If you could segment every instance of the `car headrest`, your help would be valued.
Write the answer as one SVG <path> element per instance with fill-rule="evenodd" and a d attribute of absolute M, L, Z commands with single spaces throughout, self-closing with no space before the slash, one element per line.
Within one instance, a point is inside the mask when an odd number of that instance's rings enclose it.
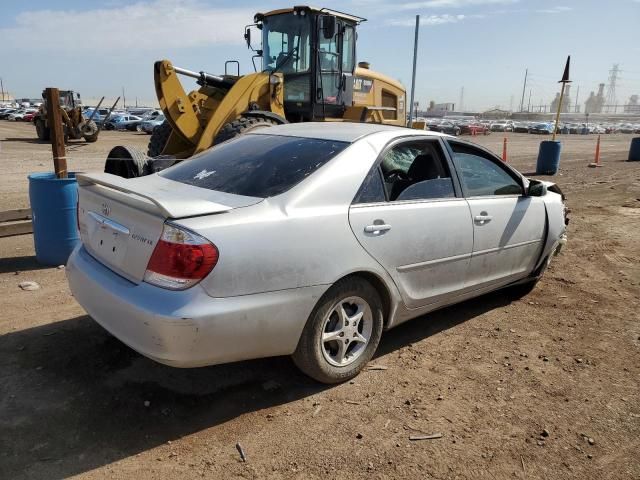
<path fill-rule="evenodd" d="M 407 173 L 408 177 L 415 182 L 431 179 L 439 178 L 440 174 L 436 161 L 432 154 L 428 153 L 424 153 L 415 157 Z"/>

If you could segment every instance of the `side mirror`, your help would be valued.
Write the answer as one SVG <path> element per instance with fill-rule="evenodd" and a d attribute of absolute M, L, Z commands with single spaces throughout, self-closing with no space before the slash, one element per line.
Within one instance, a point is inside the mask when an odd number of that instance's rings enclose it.
<path fill-rule="evenodd" d="M 247 47 L 251 50 L 255 52 L 257 51 L 253 46 L 251 36 L 252 38 L 251 32 L 252 28 L 256 28 L 260 30 L 262 29 L 262 25 L 263 24 L 260 23 L 256 24 L 252 24 L 245 26 L 244 37 Z M 258 34 L 260 33 L 259 31 Z"/>
<path fill-rule="evenodd" d="M 321 21 L 321 28 L 323 35 L 325 39 L 330 39 L 334 37 L 336 33 L 336 17 L 329 15 L 325 15 L 320 17 Z"/>
<path fill-rule="evenodd" d="M 527 196 L 538 197 L 542 197 L 546 195 L 547 189 L 546 185 L 541 182 L 537 180 L 531 180 L 527 192 Z"/>
<path fill-rule="evenodd" d="M 246 42 L 248 48 L 251 49 L 251 33 L 250 26 L 246 26 L 248 27 L 245 27 L 244 38 Z"/>

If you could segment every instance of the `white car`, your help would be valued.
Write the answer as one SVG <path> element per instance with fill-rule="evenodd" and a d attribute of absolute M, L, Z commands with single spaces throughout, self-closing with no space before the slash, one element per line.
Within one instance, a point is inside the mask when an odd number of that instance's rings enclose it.
<path fill-rule="evenodd" d="M 532 289 L 564 241 L 566 220 L 564 198 L 556 185 L 524 177 L 488 150 L 447 135 L 386 125 L 325 122 L 290 124 L 253 130 L 160 172 L 130 180 L 104 173 L 77 175 L 79 187 L 78 223 L 82 242 L 71 255 L 66 270 L 73 296 L 99 324 L 132 348 L 161 363 L 179 367 L 193 367 L 275 355 L 291 355 L 299 369 L 321 382 L 334 383 L 354 377 L 373 356 L 383 331 L 429 312 L 507 286 L 512 294 L 522 295 Z"/>
<path fill-rule="evenodd" d="M 13 113 L 7 117 L 8 120 L 13 121 L 22 121 L 25 115 L 30 113 L 34 113 L 37 112 L 37 109 L 22 109 L 15 112 Z"/>
<path fill-rule="evenodd" d="M 497 121 L 499 122 L 495 122 L 490 125 L 490 130 L 493 131 L 508 132 L 512 132 L 514 129 L 514 122 L 510 121 Z"/>

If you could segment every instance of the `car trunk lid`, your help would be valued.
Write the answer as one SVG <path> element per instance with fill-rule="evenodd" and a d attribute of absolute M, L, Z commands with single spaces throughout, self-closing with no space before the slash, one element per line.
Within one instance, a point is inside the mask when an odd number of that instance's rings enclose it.
<path fill-rule="evenodd" d="M 261 198 L 241 196 L 205 189 L 173 181 L 157 175 L 128 179 L 104 173 L 92 174 L 77 174 L 79 187 L 78 216 L 81 238 L 84 246 L 91 255 L 113 271 L 135 283 L 142 281 L 150 258 L 161 235 L 164 224 L 167 220 L 221 213 L 260 202 Z"/>

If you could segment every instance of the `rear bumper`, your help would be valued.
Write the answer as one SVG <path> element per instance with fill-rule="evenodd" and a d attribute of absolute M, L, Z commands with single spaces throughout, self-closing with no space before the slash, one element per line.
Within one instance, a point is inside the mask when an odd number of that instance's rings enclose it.
<path fill-rule="evenodd" d="M 94 320 L 123 342 L 140 353 L 158 362 L 175 367 L 195 367 L 263 357 L 291 354 L 296 348 L 301 332 L 312 309 L 327 287 L 317 286 L 226 298 L 212 298 L 198 285 L 183 291 L 170 291 L 144 283 L 134 284 L 114 273 L 93 258 L 80 246 L 71 254 L 66 271 L 70 287 L 76 299 Z"/>

